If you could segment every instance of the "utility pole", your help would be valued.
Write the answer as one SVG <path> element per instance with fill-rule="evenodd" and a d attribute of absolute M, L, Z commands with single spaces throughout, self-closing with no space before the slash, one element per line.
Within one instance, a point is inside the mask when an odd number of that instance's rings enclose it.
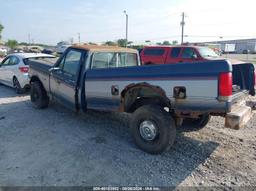
<path fill-rule="evenodd" d="M 183 44 L 184 40 L 184 33 L 185 19 L 185 14 L 183 11 L 182 16 L 182 20 L 180 24 L 181 24 L 182 29 L 181 40 L 181 44 Z"/>
<path fill-rule="evenodd" d="M 127 48 L 128 40 L 128 15 L 126 11 L 124 9 L 124 13 L 126 17 L 126 46 Z"/>
<path fill-rule="evenodd" d="M 81 43 L 80 38 L 80 33 L 78 33 L 78 39 L 79 45 Z"/>

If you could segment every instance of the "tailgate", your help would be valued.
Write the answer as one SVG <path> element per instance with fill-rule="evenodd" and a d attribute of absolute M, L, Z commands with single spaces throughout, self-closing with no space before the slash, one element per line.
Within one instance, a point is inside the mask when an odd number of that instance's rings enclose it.
<path fill-rule="evenodd" d="M 255 69 L 253 64 L 249 63 L 242 63 L 238 64 L 233 64 L 232 66 L 233 70 L 232 74 L 233 72 L 233 96 L 235 97 L 243 92 L 247 92 L 251 95 L 254 96 L 255 94 Z"/>

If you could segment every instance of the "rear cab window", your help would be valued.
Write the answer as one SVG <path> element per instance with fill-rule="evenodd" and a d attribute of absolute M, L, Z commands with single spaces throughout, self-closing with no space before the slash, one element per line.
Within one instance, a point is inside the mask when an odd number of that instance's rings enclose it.
<path fill-rule="evenodd" d="M 93 55 L 91 66 L 91 69 L 95 69 L 112 68 L 129 67 L 134 66 L 138 66 L 138 59 L 137 54 L 133 53 L 117 52 L 95 52 Z"/>

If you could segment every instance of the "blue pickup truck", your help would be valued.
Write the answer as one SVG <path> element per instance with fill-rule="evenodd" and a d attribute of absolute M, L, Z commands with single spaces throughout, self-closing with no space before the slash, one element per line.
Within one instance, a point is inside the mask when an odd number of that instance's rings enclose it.
<path fill-rule="evenodd" d="M 30 60 L 30 70 L 31 100 L 35 108 L 41 109 L 46 108 L 52 99 L 60 103 L 76 112 L 85 112 L 89 109 L 124 112 L 131 113 L 130 124 L 131 133 L 137 146 L 146 152 L 153 154 L 158 154 L 167 150 L 173 145 L 176 134 L 176 126 L 181 125 L 183 120 L 190 120 L 200 128 L 205 127 L 211 116 L 227 116 L 235 105 L 239 104 L 243 98 L 249 95 L 255 95 L 255 78 L 254 65 L 247 63 L 232 65 L 227 60 L 220 60 L 194 63 L 190 63 L 140 66 L 140 60 L 139 55 L 136 50 L 117 47 L 77 45 L 68 48 L 55 64 L 53 65 L 35 60 Z"/>

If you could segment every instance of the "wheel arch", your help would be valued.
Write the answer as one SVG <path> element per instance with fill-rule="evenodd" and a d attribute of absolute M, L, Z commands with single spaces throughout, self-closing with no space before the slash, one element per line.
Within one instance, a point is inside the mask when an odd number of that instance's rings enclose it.
<path fill-rule="evenodd" d="M 38 76 L 32 76 L 30 80 L 30 85 L 31 87 L 34 82 L 39 82 L 43 88 L 45 92 L 46 90 L 43 84 Z"/>
<path fill-rule="evenodd" d="M 159 106 L 171 108 L 171 102 L 168 98 L 165 91 L 161 88 L 162 87 L 152 85 L 148 83 L 142 82 L 144 83 L 131 84 L 127 86 L 126 87 L 121 93 L 121 104 L 120 111 L 132 113 L 130 112 L 133 112 L 138 108 L 143 105 L 154 104 L 161 105 Z"/>

